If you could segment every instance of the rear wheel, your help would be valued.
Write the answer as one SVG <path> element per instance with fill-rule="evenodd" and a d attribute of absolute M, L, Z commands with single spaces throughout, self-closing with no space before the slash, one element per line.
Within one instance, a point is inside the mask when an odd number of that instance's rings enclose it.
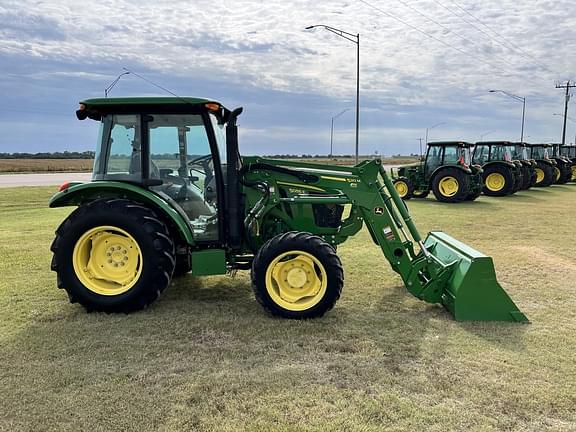
<path fill-rule="evenodd" d="M 76 209 L 58 228 L 51 248 L 53 252 L 52 269 L 57 273 L 58 287 L 66 290 L 72 303 L 78 302 L 89 311 L 120 312 L 127 313 L 141 309 L 152 303 L 169 284 L 175 265 L 174 246 L 166 226 L 153 211 L 137 203 L 122 199 L 110 199 L 91 202 Z"/>
<path fill-rule="evenodd" d="M 522 168 L 522 184 L 521 188 L 522 190 L 526 190 L 530 188 L 532 184 L 532 175 L 533 171 L 531 167 L 529 166 L 523 165 Z"/>
<path fill-rule="evenodd" d="M 490 196 L 504 196 L 513 193 L 515 186 L 515 179 L 514 174 L 509 167 L 501 165 L 492 165 L 485 168 L 483 174 L 484 183 L 483 194 Z"/>
<path fill-rule="evenodd" d="M 554 167 L 546 163 L 538 161 L 535 169 L 536 173 L 536 182 L 533 186 L 540 187 L 545 187 L 549 186 L 554 183 L 555 174 Z"/>
<path fill-rule="evenodd" d="M 576 181 L 576 165 L 573 165 L 571 168 L 571 179 L 572 181 Z"/>
<path fill-rule="evenodd" d="M 300 319 L 320 317 L 333 308 L 341 293 L 343 285 L 343 272 L 341 263 L 332 246 L 320 237 L 308 233 L 298 232 L 288 232 L 274 237 L 265 243 L 254 258 L 251 277 L 253 289 L 257 300 L 271 314 L 285 318 Z"/>
<path fill-rule="evenodd" d="M 451 203 L 460 202 L 466 199 L 470 192 L 470 176 L 460 169 L 454 168 L 445 168 L 435 175 L 432 184 L 432 189 L 435 196 L 438 201 Z"/>
<path fill-rule="evenodd" d="M 405 177 L 399 177 L 393 181 L 394 186 L 400 197 L 404 200 L 408 200 L 412 198 L 414 190 L 413 186 L 409 179 Z"/>

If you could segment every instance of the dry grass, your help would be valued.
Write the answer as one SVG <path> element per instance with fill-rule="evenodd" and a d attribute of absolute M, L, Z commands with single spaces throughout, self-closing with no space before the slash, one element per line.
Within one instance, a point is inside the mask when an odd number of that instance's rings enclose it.
<path fill-rule="evenodd" d="M 235 277 L 185 278 L 177 279 L 161 299 L 145 311 L 130 315 L 86 314 L 80 307 L 68 303 L 65 293 L 57 289 L 54 274 L 49 271 L 50 255 L 48 248 L 55 228 L 70 210 L 45 208 L 52 188 L 3 189 L 0 200 L 0 430 L 98 430 L 299 431 L 576 431 L 576 367 L 574 356 L 576 341 L 574 230 L 576 184 L 526 192 L 508 198 L 482 198 L 472 203 L 448 206 L 429 199 L 407 203 L 421 231 L 441 228 L 494 258 L 499 280 L 530 319 L 532 324 L 454 322 L 442 308 L 420 302 L 407 293 L 365 231 L 338 248 L 347 273 L 344 294 L 334 310 L 322 319 L 300 322 L 274 319 L 263 313 L 251 294 L 247 272 Z"/>
<path fill-rule="evenodd" d="M 17 173 L 32 172 L 36 173 L 49 172 L 91 172 L 93 165 L 93 160 L 87 159 L 0 159 L 0 173 Z"/>

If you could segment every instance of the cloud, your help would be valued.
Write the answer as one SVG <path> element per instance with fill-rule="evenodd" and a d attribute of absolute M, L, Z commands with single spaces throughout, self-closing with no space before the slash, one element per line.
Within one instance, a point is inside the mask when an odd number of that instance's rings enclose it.
<path fill-rule="evenodd" d="M 70 0 L 32 1 L 3 0 L 0 11 L 0 88 L 4 96 L 0 110 L 22 102 L 22 94 L 46 106 L 58 106 L 87 96 L 98 95 L 126 66 L 175 91 L 208 96 L 250 106 L 243 120 L 251 130 L 267 130 L 282 137 L 279 141 L 306 140 L 322 149 L 325 143 L 325 127 L 334 113 L 354 105 L 356 45 L 321 28 L 303 31 L 308 25 L 325 24 L 361 35 L 361 122 L 367 147 L 377 146 L 384 137 L 400 148 L 411 145 L 427 126 L 439 121 L 464 125 L 473 137 L 498 125 L 505 135 L 514 133 L 518 106 L 495 95 L 486 95 L 487 89 L 500 88 L 528 97 L 527 129 L 533 128 L 540 135 L 548 135 L 551 122 L 548 115 L 532 115 L 561 103 L 562 94 L 552 86 L 555 80 L 573 78 L 576 62 L 576 24 L 572 15 L 565 13 L 571 1 L 460 0 L 456 2 L 423 0 L 382 0 L 317 2 L 307 1 L 253 0 L 191 1 L 111 0 L 77 2 Z M 133 78 L 123 78 L 113 94 L 158 91 Z M 353 114 L 340 120 L 346 140 L 353 131 Z M 434 19 L 436 23 L 415 12 L 405 4 Z M 305 132 L 289 134 L 285 128 L 295 128 Z M 421 32 L 390 17 L 390 13 Z"/>

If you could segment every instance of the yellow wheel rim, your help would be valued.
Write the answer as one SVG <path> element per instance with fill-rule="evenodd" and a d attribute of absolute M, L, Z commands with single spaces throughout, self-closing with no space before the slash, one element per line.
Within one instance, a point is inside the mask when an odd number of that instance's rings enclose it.
<path fill-rule="evenodd" d="M 136 284 L 142 272 L 142 253 L 139 246 L 132 236 L 125 231 L 116 227 L 108 226 L 100 226 L 91 229 L 82 235 L 75 245 L 72 256 L 74 270 L 78 279 L 86 288 L 95 293 L 108 296 L 118 295 L 126 292 Z"/>
<path fill-rule="evenodd" d="M 554 167 L 555 181 L 558 181 L 559 180 L 561 175 L 561 171 L 556 167 Z"/>
<path fill-rule="evenodd" d="M 267 268 L 266 275 L 266 289 L 272 300 L 282 308 L 292 311 L 303 311 L 309 309 L 319 303 L 326 293 L 327 283 L 327 275 L 324 267 L 317 258 L 306 252 L 295 250 L 283 253 L 274 259 Z"/>
<path fill-rule="evenodd" d="M 537 168 L 535 169 L 536 175 L 536 183 L 538 184 L 542 182 L 544 180 L 545 174 L 543 170 L 539 168 Z"/>
<path fill-rule="evenodd" d="M 459 184 L 456 178 L 448 176 L 441 179 L 439 183 L 439 190 L 442 195 L 447 197 L 451 197 L 455 195 L 459 190 Z"/>
<path fill-rule="evenodd" d="M 404 198 L 408 193 L 408 189 L 409 191 L 408 185 L 403 181 L 397 181 L 394 185 L 396 190 L 401 198 Z"/>
<path fill-rule="evenodd" d="M 505 185 L 505 179 L 503 175 L 499 173 L 491 173 L 486 177 L 485 184 L 487 188 L 491 191 L 495 192 L 499 191 L 503 189 Z"/>
<path fill-rule="evenodd" d="M 576 181 L 576 165 L 574 166 L 572 166 L 572 175 L 571 180 L 572 180 Z"/>

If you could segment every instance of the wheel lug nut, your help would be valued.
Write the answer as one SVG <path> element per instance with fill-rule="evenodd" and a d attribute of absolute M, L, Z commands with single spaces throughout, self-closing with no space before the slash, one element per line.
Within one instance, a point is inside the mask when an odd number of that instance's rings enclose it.
<path fill-rule="evenodd" d="M 110 259 L 109 258 L 108 263 L 112 263 L 112 260 Z"/>

